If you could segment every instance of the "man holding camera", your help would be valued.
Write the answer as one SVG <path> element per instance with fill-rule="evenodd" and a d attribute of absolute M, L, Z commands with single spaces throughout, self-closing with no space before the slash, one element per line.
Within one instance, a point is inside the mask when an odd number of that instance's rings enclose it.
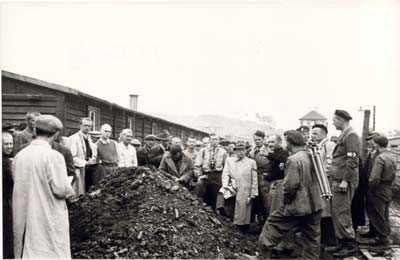
<path fill-rule="evenodd" d="M 218 193 L 222 185 L 222 173 L 225 161 L 227 157 L 227 153 L 224 148 L 219 147 L 219 137 L 215 135 L 210 137 L 210 145 L 205 147 L 199 151 L 196 159 L 195 168 L 195 175 L 198 176 L 198 181 L 195 189 L 197 196 L 203 199 L 203 201 L 209 205 L 214 209 L 216 208 L 216 202 Z"/>

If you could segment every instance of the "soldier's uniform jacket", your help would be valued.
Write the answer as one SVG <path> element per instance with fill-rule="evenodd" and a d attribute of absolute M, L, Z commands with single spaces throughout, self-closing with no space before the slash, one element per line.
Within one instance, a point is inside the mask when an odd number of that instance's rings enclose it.
<path fill-rule="evenodd" d="M 351 126 L 346 127 L 339 137 L 339 138 L 332 155 L 333 159 L 332 164 L 332 178 L 337 181 L 345 180 L 351 182 L 358 182 L 359 177 L 358 174 L 359 155 L 361 147 L 361 143 L 359 138 Z"/>
<path fill-rule="evenodd" d="M 392 188 L 391 190 L 392 183 L 395 178 L 396 164 L 396 160 L 392 153 L 386 150 L 384 150 L 376 156 L 375 160 L 374 160 L 372 169 L 371 174 L 369 180 L 369 192 L 374 195 L 381 197 L 387 201 L 390 201 L 392 197 Z"/>

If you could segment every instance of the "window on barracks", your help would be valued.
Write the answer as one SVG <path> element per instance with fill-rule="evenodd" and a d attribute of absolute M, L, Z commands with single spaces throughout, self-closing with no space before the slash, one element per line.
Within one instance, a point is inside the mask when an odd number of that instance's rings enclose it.
<path fill-rule="evenodd" d="M 100 109 L 95 107 L 88 106 L 88 116 L 93 122 L 92 132 L 93 131 L 100 130 Z"/>

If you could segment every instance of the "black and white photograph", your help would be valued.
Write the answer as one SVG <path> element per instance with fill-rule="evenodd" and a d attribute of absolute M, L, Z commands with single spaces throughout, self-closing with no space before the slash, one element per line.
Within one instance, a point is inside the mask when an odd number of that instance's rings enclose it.
<path fill-rule="evenodd" d="M 248 259 L 399 260 L 400 254 L 400 0 L 182 0 L 71 0 L 37 1 L 0 1 L 0 37 L 2 152 L 2 259 Z"/>

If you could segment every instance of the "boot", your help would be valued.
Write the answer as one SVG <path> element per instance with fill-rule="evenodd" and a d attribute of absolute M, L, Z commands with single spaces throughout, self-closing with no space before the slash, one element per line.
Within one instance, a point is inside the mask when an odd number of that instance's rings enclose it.
<path fill-rule="evenodd" d="M 354 255 L 357 251 L 357 247 L 356 247 L 354 239 L 346 239 L 344 242 L 343 247 L 338 251 L 333 253 L 332 256 L 337 257 L 345 257 Z"/>
<path fill-rule="evenodd" d="M 325 252 L 331 253 L 340 251 L 344 246 L 344 244 L 343 240 L 339 240 L 339 243 L 335 246 L 328 247 L 324 248 Z"/>

